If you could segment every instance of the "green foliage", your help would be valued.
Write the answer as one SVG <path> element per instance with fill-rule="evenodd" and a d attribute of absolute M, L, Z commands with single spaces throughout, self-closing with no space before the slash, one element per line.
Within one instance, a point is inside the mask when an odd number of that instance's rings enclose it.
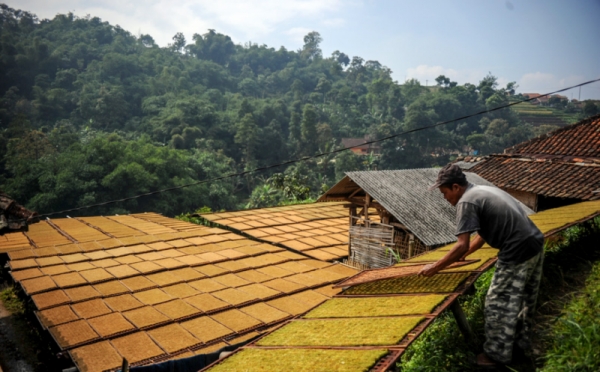
<path fill-rule="evenodd" d="M 554 342 L 546 357 L 547 359 L 543 371 L 598 371 L 600 367 L 600 352 L 598 348 L 600 344 L 600 262 L 595 264 L 582 292 L 575 297 L 565 308 L 563 314 L 558 320 L 552 330 Z"/>
<path fill-rule="evenodd" d="M 0 300 L 6 309 L 10 312 L 14 314 L 23 314 L 25 311 L 25 305 L 23 301 L 18 297 L 17 292 L 14 287 L 7 287 L 0 291 Z"/>

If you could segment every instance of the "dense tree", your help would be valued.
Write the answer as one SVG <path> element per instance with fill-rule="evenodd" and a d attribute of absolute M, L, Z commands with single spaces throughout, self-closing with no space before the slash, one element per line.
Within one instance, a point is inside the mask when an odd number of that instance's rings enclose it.
<path fill-rule="evenodd" d="M 424 87 L 415 78 L 400 84 L 392 79 L 391 70 L 376 61 L 335 51 L 329 58 L 321 55 L 322 36 L 314 30 L 306 35 L 301 50 L 295 51 L 250 43 L 235 45 L 230 37 L 213 30 L 196 33 L 188 44 L 182 33 L 176 33 L 168 47 L 158 47 L 151 35 L 135 36 L 94 16 L 79 18 L 70 13 L 41 21 L 33 14 L 0 4 L 0 187 L 29 207 L 44 212 L 91 204 L 264 166 L 339 148 L 342 137 L 378 138 L 423 128 L 444 121 L 502 105 L 515 97 L 515 83 L 499 89 L 496 77 L 489 73 L 480 83 L 459 85 L 443 75 L 436 79 L 438 87 Z M 532 136 L 535 130 L 521 122 L 512 110 L 503 110 L 447 125 L 407 134 L 381 142 L 381 156 L 359 156 L 350 152 L 319 157 L 297 164 L 199 186 L 82 212 L 88 214 L 151 210 L 171 214 L 206 206 L 214 210 L 246 206 L 259 206 L 316 196 L 337 181 L 346 170 L 391 169 L 440 165 L 468 145 L 487 154 Z M 590 115 L 599 108 L 587 102 L 583 110 Z M 565 110 L 577 110 L 570 102 Z"/>

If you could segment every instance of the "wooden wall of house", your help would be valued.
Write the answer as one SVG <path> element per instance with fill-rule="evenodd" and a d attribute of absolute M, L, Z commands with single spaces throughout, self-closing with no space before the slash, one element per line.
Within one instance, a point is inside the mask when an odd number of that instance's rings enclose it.
<path fill-rule="evenodd" d="M 508 193 L 515 198 L 530 208 L 537 213 L 538 205 L 538 196 L 534 193 L 515 190 L 507 189 L 503 189 Z"/>

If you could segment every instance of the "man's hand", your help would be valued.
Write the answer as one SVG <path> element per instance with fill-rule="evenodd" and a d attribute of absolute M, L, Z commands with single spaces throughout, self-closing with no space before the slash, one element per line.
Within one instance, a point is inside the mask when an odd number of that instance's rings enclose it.
<path fill-rule="evenodd" d="M 435 264 L 427 264 L 429 265 L 425 265 L 418 274 L 419 275 L 427 277 L 430 277 L 434 275 L 441 270 L 435 267 Z"/>
<path fill-rule="evenodd" d="M 427 265 L 419 272 L 419 275 L 430 277 L 434 275 L 441 270 L 465 256 L 469 250 L 470 233 L 463 233 L 458 236 L 458 241 L 450 251 L 442 258 L 435 263 Z"/>

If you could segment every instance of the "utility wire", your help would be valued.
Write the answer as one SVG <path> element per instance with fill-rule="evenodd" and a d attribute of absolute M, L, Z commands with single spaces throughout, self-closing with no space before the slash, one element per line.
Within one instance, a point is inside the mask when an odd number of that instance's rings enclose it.
<path fill-rule="evenodd" d="M 342 152 L 357 147 L 381 142 L 408 134 L 425 130 L 468 119 L 477 116 L 496 111 L 515 105 L 551 95 L 600 81 L 600 77 L 599 79 L 592 80 L 576 85 L 540 95 L 536 97 L 513 102 L 505 105 L 449 120 L 431 125 L 405 131 L 378 139 L 365 142 L 359 145 L 321 153 L 315 155 L 295 159 L 276 164 L 260 167 L 242 172 L 229 174 L 187 184 L 158 190 L 129 197 L 63 210 L 39 215 L 40 218 L 61 214 L 118 203 L 167 192 L 181 189 L 193 186 L 250 174 L 270 169 L 318 158 L 325 156 Z"/>

